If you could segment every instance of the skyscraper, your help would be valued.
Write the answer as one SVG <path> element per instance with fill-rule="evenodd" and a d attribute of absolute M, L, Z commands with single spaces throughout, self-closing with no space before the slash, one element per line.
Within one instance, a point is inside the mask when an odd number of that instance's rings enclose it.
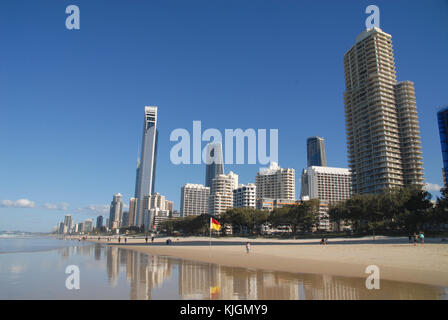
<path fill-rule="evenodd" d="M 142 204 L 145 196 L 149 196 L 154 193 L 155 177 L 156 164 L 157 146 L 158 135 L 157 124 L 157 106 L 145 106 L 145 114 L 143 130 L 143 134 L 141 156 L 137 166 L 135 197 L 137 199 L 136 214 L 136 225 L 141 227 L 142 223 L 143 208 Z"/>
<path fill-rule="evenodd" d="M 83 222 L 83 232 L 92 232 L 93 230 L 94 220 L 92 219 L 88 219 Z"/>
<path fill-rule="evenodd" d="M 308 167 L 313 166 L 323 166 L 323 167 L 327 166 L 327 163 L 325 149 L 324 139 L 320 137 L 316 136 L 315 137 L 311 137 L 307 139 L 307 159 Z"/>
<path fill-rule="evenodd" d="M 129 215 L 128 222 L 129 226 L 135 226 L 136 224 L 136 199 L 134 198 L 130 198 L 129 209 Z"/>
<path fill-rule="evenodd" d="M 447 141 L 448 135 L 448 106 L 441 108 L 437 113 L 437 117 L 439 130 L 440 140 L 442 153 L 443 165 L 442 174 L 443 172 L 443 179 L 444 187 L 447 188 L 448 174 L 448 139 Z"/>
<path fill-rule="evenodd" d="M 99 231 L 101 231 L 103 227 L 103 219 L 104 219 L 102 215 L 101 215 L 97 217 L 96 224 L 96 229 Z"/>
<path fill-rule="evenodd" d="M 126 227 L 129 226 L 129 211 L 123 211 L 121 222 L 120 226 L 122 227 Z"/>
<path fill-rule="evenodd" d="M 220 174 L 215 177 L 212 182 L 212 186 L 210 190 L 209 204 L 209 208 L 208 213 L 211 215 L 217 216 L 224 213 L 228 209 L 233 208 L 233 190 L 238 187 L 238 175 L 234 174 L 233 172 L 229 172 L 229 174 Z"/>
<path fill-rule="evenodd" d="M 257 199 L 268 198 L 272 199 L 276 199 L 295 200 L 295 170 L 290 168 L 281 168 L 276 162 L 272 162 L 269 167 L 261 170 L 257 173 L 256 180 L 256 195 Z"/>
<path fill-rule="evenodd" d="M 110 206 L 110 210 L 109 223 L 108 227 L 111 229 L 116 229 L 120 227 L 121 226 L 122 212 L 123 208 L 122 195 L 119 193 L 115 194 L 114 193 L 113 199 Z"/>
<path fill-rule="evenodd" d="M 220 174 L 224 174 L 224 165 L 222 147 L 222 143 L 209 143 L 206 148 L 207 155 L 206 160 L 206 179 L 205 186 L 211 188 L 213 179 Z"/>
<path fill-rule="evenodd" d="M 210 189 L 209 187 L 205 187 L 201 184 L 190 184 L 188 183 L 181 187 L 181 195 L 180 212 L 183 218 L 184 217 L 192 215 L 196 215 L 207 214 L 208 212 Z"/>
<path fill-rule="evenodd" d="M 379 193 L 388 188 L 415 185 L 423 186 L 423 172 L 420 136 L 413 84 L 408 81 L 397 84 L 391 36 L 378 28 L 372 28 L 361 33 L 357 38 L 355 43 L 344 56 L 344 62 L 346 90 L 344 94 L 348 155 L 352 178 L 353 193 L 359 194 L 368 193 Z"/>
<path fill-rule="evenodd" d="M 67 228 L 67 233 L 71 233 L 73 228 L 73 220 L 71 215 L 65 215 L 64 224 Z"/>

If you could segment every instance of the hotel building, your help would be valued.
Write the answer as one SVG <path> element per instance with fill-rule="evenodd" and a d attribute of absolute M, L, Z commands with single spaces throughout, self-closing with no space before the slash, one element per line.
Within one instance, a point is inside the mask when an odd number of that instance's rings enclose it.
<path fill-rule="evenodd" d="M 423 186 L 423 169 L 420 136 L 413 83 L 408 81 L 397 83 L 393 50 L 392 45 L 392 37 L 378 28 L 373 28 L 365 31 L 358 36 L 355 43 L 344 56 L 345 81 L 346 89 L 344 94 L 347 140 L 349 164 L 352 175 L 353 192 L 357 194 L 372 193 L 379 193 L 388 188 L 405 186 L 410 184 Z"/>
<path fill-rule="evenodd" d="M 233 197 L 234 207 L 237 208 L 242 208 L 247 207 L 256 209 L 256 188 L 255 184 L 251 183 L 250 184 L 244 185 L 239 185 L 238 188 L 234 189 L 233 192 Z"/>
<path fill-rule="evenodd" d="M 276 162 L 272 162 L 268 168 L 261 169 L 257 174 L 256 179 L 256 198 L 259 199 L 265 198 L 276 199 L 282 199 L 295 201 L 295 169 L 285 169 L 281 168 Z"/>
<path fill-rule="evenodd" d="M 212 182 L 212 187 L 210 191 L 209 204 L 209 208 L 208 213 L 211 215 L 217 216 L 224 213 L 228 209 L 233 208 L 233 190 L 238 187 L 238 175 L 234 174 L 233 172 L 229 172 L 229 174 L 222 174 L 215 177 Z"/>
<path fill-rule="evenodd" d="M 325 167 L 313 166 L 304 170 L 302 177 L 302 181 L 307 181 L 302 186 L 301 194 L 302 200 L 313 199 L 319 199 L 319 229 L 327 231 L 331 231 L 332 229 L 328 214 L 329 205 L 336 202 L 346 200 L 351 197 L 351 174 L 349 169 L 343 168 Z"/>
<path fill-rule="evenodd" d="M 194 215 L 208 214 L 209 199 L 210 193 L 210 188 L 206 187 L 201 184 L 185 184 L 181 189 L 180 215 L 183 217 Z"/>

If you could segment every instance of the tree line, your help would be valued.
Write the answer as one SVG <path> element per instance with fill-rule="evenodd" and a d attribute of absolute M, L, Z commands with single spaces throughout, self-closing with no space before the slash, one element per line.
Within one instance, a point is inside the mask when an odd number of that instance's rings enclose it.
<path fill-rule="evenodd" d="M 330 221 L 334 226 L 333 231 L 341 231 L 348 228 L 357 234 L 388 232 L 409 233 L 427 230 L 432 231 L 442 231 L 448 223 L 448 189 L 441 189 L 441 197 L 438 197 L 435 203 L 431 202 L 431 193 L 416 187 L 390 189 L 380 194 L 353 195 L 350 199 L 330 205 L 328 212 Z M 319 202 L 316 198 L 308 201 L 302 201 L 295 205 L 291 205 L 275 209 L 271 212 L 249 208 L 235 208 L 229 209 L 219 217 L 215 217 L 223 227 L 232 226 L 233 234 L 247 234 L 252 235 L 260 233 L 264 224 L 274 228 L 281 226 L 288 226 L 294 235 L 300 232 L 312 232 L 318 230 L 319 220 Z M 210 215 L 201 215 L 167 220 L 161 223 L 159 229 L 168 234 L 172 234 L 176 231 L 186 235 L 209 235 Z M 225 235 L 226 228 L 222 231 Z"/>
<path fill-rule="evenodd" d="M 441 189 L 441 197 L 438 197 L 434 205 L 431 201 L 431 194 L 428 192 L 418 187 L 409 187 L 390 189 L 379 194 L 354 195 L 348 200 L 334 204 L 329 209 L 330 220 L 340 226 L 350 226 L 352 230 L 358 233 L 365 233 L 394 231 L 398 231 L 410 233 L 427 230 L 436 231 L 441 231 L 446 223 L 448 223 L 448 189 Z"/>
<path fill-rule="evenodd" d="M 233 208 L 229 209 L 219 217 L 215 217 L 223 227 L 228 226 L 232 226 L 233 234 L 247 234 L 252 235 L 261 233 L 263 223 L 275 227 L 288 225 L 294 234 L 298 231 L 310 231 L 319 223 L 319 200 L 310 200 L 308 201 L 302 201 L 297 205 L 291 205 L 275 209 L 271 212 L 264 210 L 259 210 L 252 208 Z M 209 232 L 210 215 L 202 215 L 166 220 L 162 222 L 159 229 L 169 234 L 172 234 L 177 231 L 187 235 L 199 234 L 208 236 Z M 225 227 L 223 233 L 227 232 Z"/>

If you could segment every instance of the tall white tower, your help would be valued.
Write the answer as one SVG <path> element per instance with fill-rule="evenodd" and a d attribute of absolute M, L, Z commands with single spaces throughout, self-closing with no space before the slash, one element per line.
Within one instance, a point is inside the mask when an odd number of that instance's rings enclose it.
<path fill-rule="evenodd" d="M 154 193 L 155 172 L 156 166 L 157 142 L 158 138 L 157 123 L 157 106 L 145 106 L 145 114 L 143 132 L 142 146 L 140 159 L 137 166 L 137 172 L 135 194 L 137 204 L 136 209 L 136 225 L 141 226 L 143 222 L 143 201 L 145 196 L 149 196 Z"/>

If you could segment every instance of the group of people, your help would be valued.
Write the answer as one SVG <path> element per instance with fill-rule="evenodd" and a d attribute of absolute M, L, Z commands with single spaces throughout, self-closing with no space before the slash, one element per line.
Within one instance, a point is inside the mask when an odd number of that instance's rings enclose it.
<path fill-rule="evenodd" d="M 414 247 L 415 246 L 416 246 L 418 241 L 423 245 L 424 243 L 424 232 L 420 231 L 418 235 L 415 231 L 413 235 L 409 234 L 409 242 L 410 244 L 413 238 Z"/>

